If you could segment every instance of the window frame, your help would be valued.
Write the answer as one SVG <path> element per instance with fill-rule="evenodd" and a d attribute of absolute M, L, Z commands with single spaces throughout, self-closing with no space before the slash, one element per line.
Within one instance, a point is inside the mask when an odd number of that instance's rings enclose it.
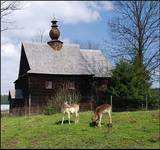
<path fill-rule="evenodd" d="M 53 81 L 51 80 L 46 80 L 45 83 L 45 89 L 49 90 L 47 89 L 53 89 Z M 50 86 L 49 84 L 50 82 L 51 84 Z M 47 85 L 48 84 L 48 87 Z"/>
<path fill-rule="evenodd" d="M 68 81 L 67 84 L 67 89 L 71 90 L 75 90 L 76 89 L 75 84 L 75 82 L 73 81 Z"/>

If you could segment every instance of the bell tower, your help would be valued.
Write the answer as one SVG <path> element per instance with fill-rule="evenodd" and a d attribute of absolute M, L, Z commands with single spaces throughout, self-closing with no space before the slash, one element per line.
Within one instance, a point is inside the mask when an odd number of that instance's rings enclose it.
<path fill-rule="evenodd" d="M 50 22 L 52 23 L 50 33 L 49 31 L 49 35 L 51 39 L 51 41 L 48 41 L 47 44 L 49 44 L 53 49 L 58 51 L 62 48 L 63 44 L 63 42 L 57 39 L 60 37 L 60 31 L 59 31 L 57 23 L 58 21 L 55 20 L 55 18 Z"/>

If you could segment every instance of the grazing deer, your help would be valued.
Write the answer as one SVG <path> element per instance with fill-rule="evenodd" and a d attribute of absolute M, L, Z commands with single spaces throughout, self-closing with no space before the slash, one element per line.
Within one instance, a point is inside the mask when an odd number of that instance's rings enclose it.
<path fill-rule="evenodd" d="M 95 111 L 94 114 L 93 119 L 92 117 L 92 122 L 95 126 L 96 124 L 97 119 L 98 121 L 98 126 L 101 127 L 101 123 L 102 115 L 106 113 L 108 113 L 110 121 L 110 124 L 108 125 L 112 126 L 112 120 L 111 113 L 112 109 L 111 105 L 107 104 L 103 104 L 103 105 L 98 106 Z"/>
<path fill-rule="evenodd" d="M 70 104 L 70 105 L 66 102 L 65 102 L 62 108 L 63 117 L 62 120 L 61 124 L 63 124 L 65 114 L 67 113 L 68 115 L 69 125 L 70 123 L 70 114 L 71 114 L 75 113 L 76 119 L 75 118 L 75 123 L 78 123 L 79 119 L 78 121 L 79 113 L 78 115 L 79 109 L 79 105 L 77 104 Z"/>

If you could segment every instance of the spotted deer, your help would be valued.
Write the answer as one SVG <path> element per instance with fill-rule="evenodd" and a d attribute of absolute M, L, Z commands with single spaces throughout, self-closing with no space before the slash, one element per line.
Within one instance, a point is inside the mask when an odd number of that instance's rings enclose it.
<path fill-rule="evenodd" d="M 63 124 L 64 120 L 65 113 L 66 114 L 68 114 L 69 125 L 70 123 L 70 114 L 76 113 L 75 114 L 75 118 L 76 116 L 75 123 L 75 124 L 78 123 L 79 119 L 78 116 L 79 118 L 79 113 L 78 115 L 79 109 L 79 105 L 77 104 L 71 104 L 69 105 L 66 101 L 63 105 L 61 110 L 62 110 L 63 115 L 61 124 Z"/>
<path fill-rule="evenodd" d="M 110 124 L 108 125 L 112 126 L 112 119 L 111 115 L 112 109 L 111 105 L 107 104 L 103 104 L 103 105 L 98 106 L 95 111 L 94 114 L 93 119 L 92 117 L 92 122 L 95 126 L 96 125 L 96 121 L 98 121 L 98 126 L 101 127 L 101 123 L 102 117 L 103 114 L 108 113 L 109 117 L 109 122 Z"/>

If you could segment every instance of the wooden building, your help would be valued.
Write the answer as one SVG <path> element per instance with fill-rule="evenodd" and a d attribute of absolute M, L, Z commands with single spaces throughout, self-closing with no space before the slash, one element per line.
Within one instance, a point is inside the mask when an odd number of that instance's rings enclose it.
<path fill-rule="evenodd" d="M 107 85 L 111 77 L 111 73 L 112 67 L 110 63 L 106 59 L 100 50 L 80 49 L 80 44 L 66 44 L 58 40 L 60 33 L 57 25 L 57 21 L 52 20 L 52 27 L 49 33 L 52 40 L 47 43 L 33 43 L 23 42 L 21 46 L 21 52 L 18 78 L 15 82 L 15 89 L 10 91 L 9 102 L 10 100 L 10 112 L 12 112 L 12 109 L 19 107 L 23 108 L 23 107 L 27 108 L 37 106 L 46 106 L 48 101 L 52 97 L 54 97 L 58 89 L 62 86 L 72 92 L 78 91 L 81 95 L 80 102 L 90 102 L 93 92 L 93 84 L 94 82 L 98 83 L 99 87 L 100 88 Z"/>

